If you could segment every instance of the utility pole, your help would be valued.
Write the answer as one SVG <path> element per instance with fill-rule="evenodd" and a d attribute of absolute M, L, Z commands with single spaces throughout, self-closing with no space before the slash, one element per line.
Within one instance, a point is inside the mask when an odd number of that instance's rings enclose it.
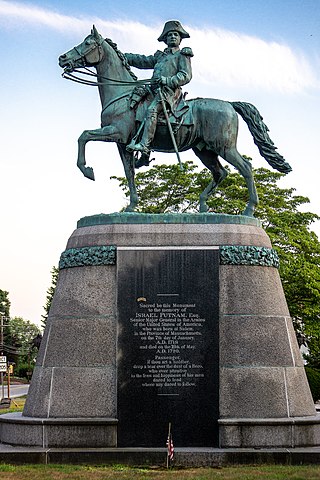
<path fill-rule="evenodd" d="M 1 348 L 0 348 L 2 358 L 4 355 L 4 326 L 8 326 L 10 324 L 8 323 L 4 324 L 4 321 L 9 320 L 9 317 L 6 317 L 4 313 L 0 311 L 0 344 Z M 4 372 L 2 371 L 1 370 L 0 375 L 1 390 L 2 394 L 1 396 L 2 400 L 5 397 L 4 392 Z"/>
<path fill-rule="evenodd" d="M 3 323 L 5 318 L 3 314 L 1 314 L 0 337 L 1 347 L 1 356 L 5 355 L 4 354 L 4 325 Z M 3 400 L 4 396 L 4 375 L 2 371 L 1 370 L 1 374 L 0 378 L 1 382 L 1 388 L 2 394 L 1 396 Z"/>

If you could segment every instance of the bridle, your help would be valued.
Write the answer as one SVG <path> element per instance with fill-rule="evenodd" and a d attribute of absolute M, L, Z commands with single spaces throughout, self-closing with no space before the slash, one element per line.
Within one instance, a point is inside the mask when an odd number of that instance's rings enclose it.
<path fill-rule="evenodd" d="M 78 83 L 90 86 L 100 86 L 104 85 L 113 86 L 126 86 L 131 87 L 139 85 L 151 85 L 155 83 L 153 80 L 149 79 L 128 81 L 118 80 L 103 76 L 99 75 L 99 78 L 106 81 L 94 81 L 79 77 L 73 74 L 72 71 L 79 75 L 84 75 L 93 77 L 98 78 L 98 74 L 91 71 L 86 65 L 86 56 L 90 54 L 94 50 L 98 47 L 99 53 L 99 59 L 97 63 L 100 63 L 103 57 L 103 50 L 102 45 L 103 39 L 99 42 L 94 38 L 94 42 L 95 42 L 89 50 L 83 53 L 76 47 L 73 48 L 79 56 L 79 58 L 75 60 L 71 60 L 69 65 L 65 67 L 62 77 L 68 80 Z M 79 64 L 80 62 L 80 68 L 74 68 L 75 61 Z"/>

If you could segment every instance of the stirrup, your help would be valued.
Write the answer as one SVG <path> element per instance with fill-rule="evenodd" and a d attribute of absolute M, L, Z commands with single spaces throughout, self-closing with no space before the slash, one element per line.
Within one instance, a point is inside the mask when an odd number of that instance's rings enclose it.
<path fill-rule="evenodd" d="M 133 148 L 134 151 L 138 151 L 142 153 L 143 154 L 149 155 L 150 153 L 150 149 L 146 146 L 140 142 L 136 144 L 135 144 Z"/>
<path fill-rule="evenodd" d="M 135 149 L 135 145 L 136 145 L 134 140 L 130 140 L 132 141 L 126 146 L 126 151 L 129 151 L 127 152 L 132 153 Z"/>

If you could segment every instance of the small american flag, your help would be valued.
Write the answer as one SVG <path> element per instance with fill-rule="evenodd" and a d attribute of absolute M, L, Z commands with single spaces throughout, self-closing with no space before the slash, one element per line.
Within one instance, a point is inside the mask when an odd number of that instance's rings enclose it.
<path fill-rule="evenodd" d="M 173 460 L 174 456 L 174 447 L 171 432 L 169 428 L 169 431 L 168 438 L 166 443 L 167 447 L 167 451 L 168 459 Z"/>

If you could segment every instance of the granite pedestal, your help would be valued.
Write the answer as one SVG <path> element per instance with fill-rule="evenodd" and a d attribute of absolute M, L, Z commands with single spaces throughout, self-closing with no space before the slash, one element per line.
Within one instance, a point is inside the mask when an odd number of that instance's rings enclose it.
<path fill-rule="evenodd" d="M 61 257 L 59 278 L 23 414 L 0 416 L 1 443 L 49 447 L 87 447 L 93 448 L 164 447 L 169 421 L 172 425 L 175 447 L 253 448 L 315 446 L 320 444 L 320 421 L 315 410 L 278 273 L 278 260 L 268 237 L 256 219 L 246 217 L 208 214 L 180 215 L 122 214 L 88 216 L 80 220 Z"/>

